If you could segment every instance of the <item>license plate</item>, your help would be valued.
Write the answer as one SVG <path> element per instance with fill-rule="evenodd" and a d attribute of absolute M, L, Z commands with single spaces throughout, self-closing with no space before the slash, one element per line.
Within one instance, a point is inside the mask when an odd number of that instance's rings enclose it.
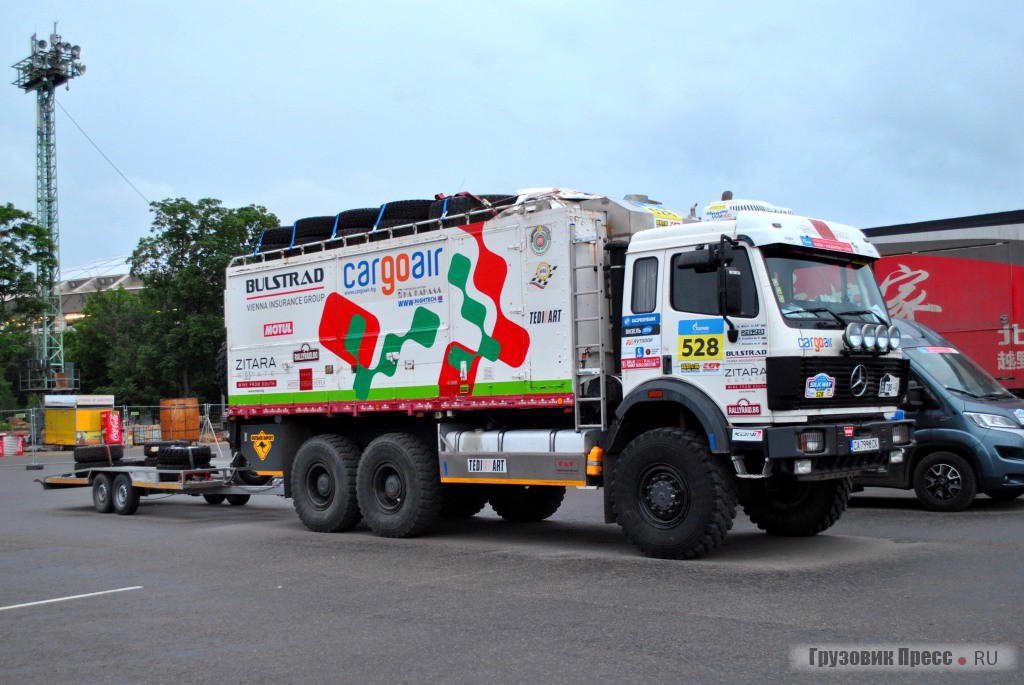
<path fill-rule="evenodd" d="M 879 448 L 879 438 L 863 438 L 861 439 L 854 439 L 850 441 L 850 446 L 851 452 L 858 452 L 877 451 Z"/>
<path fill-rule="evenodd" d="M 468 468 L 468 472 L 473 473 L 507 473 L 507 464 L 506 459 L 472 458 L 467 460 Z"/>

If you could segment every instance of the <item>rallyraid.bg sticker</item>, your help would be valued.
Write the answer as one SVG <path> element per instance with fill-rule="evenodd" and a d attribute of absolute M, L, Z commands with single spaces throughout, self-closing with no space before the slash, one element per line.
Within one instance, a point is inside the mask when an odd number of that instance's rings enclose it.
<path fill-rule="evenodd" d="M 805 398 L 812 399 L 825 399 L 834 397 L 835 387 L 835 378 L 831 377 L 824 373 L 820 373 L 812 377 L 807 379 L 805 386 Z"/>

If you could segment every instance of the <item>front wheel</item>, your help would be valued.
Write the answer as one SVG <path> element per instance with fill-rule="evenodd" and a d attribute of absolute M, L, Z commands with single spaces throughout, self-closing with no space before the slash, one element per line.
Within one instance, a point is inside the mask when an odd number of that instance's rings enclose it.
<path fill-rule="evenodd" d="M 977 484 L 973 469 L 966 459 L 954 453 L 946 452 L 936 452 L 925 457 L 919 462 L 914 471 L 913 486 L 918 499 L 925 508 L 934 511 L 954 512 L 963 510 L 973 502 L 977 491 Z"/>
<path fill-rule="evenodd" d="M 643 433 L 629 443 L 616 462 L 611 487 L 612 506 L 618 523 L 629 540 L 644 554 L 657 558 L 690 559 L 703 556 L 720 545 L 732 525 L 735 514 L 735 497 L 731 485 L 718 462 L 710 452 L 703 437 L 695 432 L 674 428 L 660 428 Z"/>
<path fill-rule="evenodd" d="M 779 474 L 763 480 L 741 481 L 739 487 L 739 500 L 746 514 L 756 526 L 770 535 L 792 537 L 805 537 L 815 535 L 829 528 L 837 522 L 848 505 L 852 487 L 850 478 L 815 481 L 799 481 L 787 474 Z"/>

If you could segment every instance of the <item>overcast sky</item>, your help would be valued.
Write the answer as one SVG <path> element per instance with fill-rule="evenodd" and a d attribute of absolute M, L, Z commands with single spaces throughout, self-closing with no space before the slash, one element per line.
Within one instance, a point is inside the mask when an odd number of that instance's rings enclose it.
<path fill-rule="evenodd" d="M 864 227 L 1024 208 L 1022 114 L 1024 107 L 1024 2 L 748 2 L 436 2 L 145 2 L 0 1 L 0 62 L 11 65 L 27 56 L 33 31 L 48 39 L 55 18 L 63 39 L 80 45 L 87 72 L 56 98 L 147 199 L 215 197 L 229 206 L 264 205 L 287 224 L 301 217 L 462 190 L 485 194 L 553 184 L 617 197 L 640 192 L 680 209 L 717 200 L 723 190 L 793 208 L 797 213 Z M 148 204 L 115 172 L 58 107 L 57 126 L 62 263 L 65 269 L 101 258 L 130 252 L 152 223 Z M 35 98 L 8 84 L 0 89 L 0 201 L 35 212 Z"/>

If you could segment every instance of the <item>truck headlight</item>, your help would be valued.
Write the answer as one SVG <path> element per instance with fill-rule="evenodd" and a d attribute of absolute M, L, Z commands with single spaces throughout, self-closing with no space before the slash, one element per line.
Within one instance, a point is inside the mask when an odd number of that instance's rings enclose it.
<path fill-rule="evenodd" d="M 1005 416 L 992 414 L 968 412 L 964 412 L 964 415 L 977 425 L 984 428 L 1016 429 L 1020 428 L 1020 423 Z"/>
<path fill-rule="evenodd" d="M 880 325 L 875 328 L 875 332 L 877 349 L 882 352 L 886 352 L 888 350 L 889 342 L 889 336 L 888 329 L 885 325 Z"/>
<path fill-rule="evenodd" d="M 870 324 L 865 324 L 862 328 L 863 344 L 865 349 L 870 351 L 870 350 L 874 349 L 876 342 L 876 330 L 874 326 Z"/>
<path fill-rule="evenodd" d="M 864 341 L 863 335 L 861 327 L 854 323 L 850 323 L 846 328 L 843 335 L 843 339 L 849 349 L 854 350 L 859 350 L 861 347 Z"/>
<path fill-rule="evenodd" d="M 895 326 L 890 326 L 888 330 L 889 338 L 889 347 L 893 350 L 898 349 L 901 345 L 901 331 Z"/>
<path fill-rule="evenodd" d="M 809 453 L 814 453 L 823 451 L 825 446 L 824 432 L 820 430 L 808 430 L 799 434 L 799 448 L 802 452 Z"/>
<path fill-rule="evenodd" d="M 911 429 L 909 424 L 897 424 L 892 427 L 892 440 L 895 445 L 902 445 L 909 444 L 910 442 Z"/>

